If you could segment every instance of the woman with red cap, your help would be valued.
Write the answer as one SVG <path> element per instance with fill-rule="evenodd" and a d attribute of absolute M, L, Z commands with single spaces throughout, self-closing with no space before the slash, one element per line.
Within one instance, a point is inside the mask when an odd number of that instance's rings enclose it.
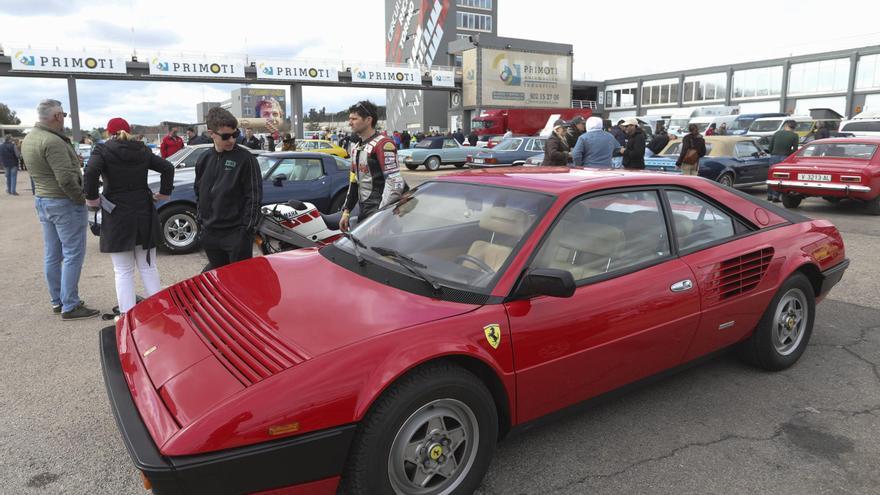
<path fill-rule="evenodd" d="M 159 237 L 159 225 L 154 201 L 168 200 L 173 188 L 174 169 L 170 162 L 155 155 L 141 142 L 132 138 L 129 124 L 123 118 L 114 118 L 107 123 L 108 141 L 96 146 L 91 155 L 84 176 L 84 189 L 87 206 L 101 208 L 100 247 L 101 252 L 110 253 L 114 267 L 119 313 L 125 313 L 136 304 L 134 271 L 136 267 L 140 273 L 147 298 L 162 289 L 156 264 L 155 248 Z M 148 186 L 147 177 L 148 169 L 161 173 L 160 189 L 155 195 Z M 103 183 L 103 192 L 99 195 L 99 178 Z"/>

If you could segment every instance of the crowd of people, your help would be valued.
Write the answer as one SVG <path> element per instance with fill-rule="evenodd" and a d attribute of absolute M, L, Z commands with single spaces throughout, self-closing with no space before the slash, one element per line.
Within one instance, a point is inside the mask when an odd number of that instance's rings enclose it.
<path fill-rule="evenodd" d="M 85 304 L 79 293 L 79 281 L 85 258 L 88 231 L 99 236 L 100 252 L 109 254 L 114 273 L 118 306 L 103 316 L 116 319 L 137 303 L 135 273 L 139 272 L 147 298 L 162 289 L 155 250 L 161 239 L 155 202 L 169 199 L 173 189 L 175 167 L 166 159 L 185 146 L 176 126 L 171 127 L 161 144 L 159 157 L 133 134 L 127 120 L 117 117 L 107 121 L 107 138 L 96 144 L 84 172 L 71 140 L 63 133 L 66 115 L 59 100 L 46 99 L 37 106 L 39 121 L 18 146 L 10 137 L 0 147 L 0 154 L 8 179 L 15 176 L 9 169 L 27 164 L 35 189 L 35 208 L 43 231 L 44 271 L 52 311 L 66 321 L 97 317 L 102 311 Z M 251 257 L 262 204 L 262 178 L 259 164 L 247 147 L 255 145 L 253 132 L 247 128 L 242 134 L 236 117 L 222 108 L 212 108 L 206 118 L 207 138 L 217 153 L 204 153 L 195 165 L 194 187 L 202 247 L 209 263 L 204 269 L 215 269 Z M 349 109 L 352 133 L 348 136 L 352 158 L 351 178 L 340 228 L 349 231 L 352 211 L 359 210 L 359 218 L 365 218 L 386 205 L 397 201 L 408 188 L 398 168 L 396 154 L 398 147 L 395 140 L 376 130 L 379 109 L 370 101 L 361 101 Z M 158 192 L 150 190 L 147 177 L 149 171 L 160 173 L 161 180 Z M 201 137 L 191 128 L 187 132 L 190 145 Z M 89 226 L 90 211 L 100 214 L 100 221 Z"/>

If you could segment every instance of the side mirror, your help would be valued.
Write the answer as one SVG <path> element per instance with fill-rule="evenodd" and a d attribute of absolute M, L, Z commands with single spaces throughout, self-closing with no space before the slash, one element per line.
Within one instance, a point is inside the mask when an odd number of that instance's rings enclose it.
<path fill-rule="evenodd" d="M 283 174 L 278 174 L 273 177 L 273 186 L 278 187 L 282 187 L 284 181 L 288 179 L 287 175 Z"/>
<path fill-rule="evenodd" d="M 516 290 L 516 295 L 522 297 L 545 296 L 565 298 L 572 297 L 576 289 L 576 285 L 571 273 L 565 270 L 545 268 L 537 268 L 527 272 Z"/>

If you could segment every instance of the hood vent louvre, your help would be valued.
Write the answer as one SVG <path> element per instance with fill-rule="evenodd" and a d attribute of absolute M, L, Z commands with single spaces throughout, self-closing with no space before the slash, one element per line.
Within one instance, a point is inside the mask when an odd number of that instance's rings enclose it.
<path fill-rule="evenodd" d="M 245 386 L 252 385 L 306 360 L 305 354 L 279 339 L 274 331 L 218 284 L 211 274 L 203 274 L 170 287 L 171 297 L 208 347 L 228 370 Z"/>

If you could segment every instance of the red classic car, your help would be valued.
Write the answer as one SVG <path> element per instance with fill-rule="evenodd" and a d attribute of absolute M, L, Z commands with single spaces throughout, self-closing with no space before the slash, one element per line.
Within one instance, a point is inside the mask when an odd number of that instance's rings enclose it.
<path fill-rule="evenodd" d="M 778 371 L 795 363 L 808 346 L 817 304 L 841 278 L 848 264 L 840 234 L 830 222 L 810 219 L 701 178 L 637 172 L 522 167 L 464 172 L 421 184 L 395 205 L 381 210 L 335 244 L 252 259 L 185 280 L 146 300 L 100 334 L 102 365 L 112 409 L 133 462 L 155 494 L 334 494 L 340 484 L 348 494 L 408 494 L 473 493 L 486 471 L 498 440 L 514 427 L 733 345 L 744 358 L 762 368 Z"/>
<path fill-rule="evenodd" d="M 880 215 L 880 153 L 876 152 L 880 144 L 880 138 L 839 138 L 813 141 L 783 161 L 771 167 L 767 184 L 771 188 L 782 193 L 782 202 L 786 208 L 797 208 L 804 197 L 819 196 L 835 204 L 845 198 L 858 200 L 866 203 L 869 212 L 875 215 Z"/>

